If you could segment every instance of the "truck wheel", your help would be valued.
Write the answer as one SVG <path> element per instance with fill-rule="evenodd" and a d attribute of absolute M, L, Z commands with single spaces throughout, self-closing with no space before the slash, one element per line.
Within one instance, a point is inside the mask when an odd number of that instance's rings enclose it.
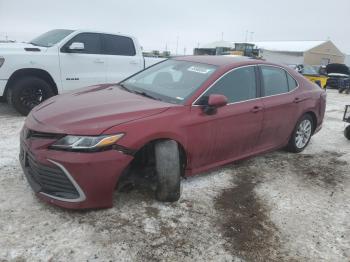
<path fill-rule="evenodd" d="M 47 82 L 40 78 L 36 77 L 26 77 L 17 80 L 7 91 L 7 102 L 13 106 L 19 113 L 26 116 L 34 107 L 42 102 L 47 99 L 55 95 L 51 87 Z"/>
<path fill-rule="evenodd" d="M 156 143 L 155 148 L 155 158 L 156 166 L 157 180 L 156 199 L 163 202 L 172 202 L 177 201 L 180 197 L 181 166 L 178 146 L 176 141 L 171 140 L 167 140 Z"/>
<path fill-rule="evenodd" d="M 341 93 L 339 94 L 344 93 L 342 92 L 346 89 L 340 88 L 338 89 L 338 93 Z"/>
<path fill-rule="evenodd" d="M 308 114 L 305 114 L 298 122 L 291 136 L 288 144 L 287 149 L 289 152 L 298 153 L 304 150 L 308 144 L 311 138 L 313 130 L 314 125 L 312 117 Z"/>
<path fill-rule="evenodd" d="M 350 139 L 350 125 L 346 127 L 344 131 L 344 135 L 349 141 Z"/>

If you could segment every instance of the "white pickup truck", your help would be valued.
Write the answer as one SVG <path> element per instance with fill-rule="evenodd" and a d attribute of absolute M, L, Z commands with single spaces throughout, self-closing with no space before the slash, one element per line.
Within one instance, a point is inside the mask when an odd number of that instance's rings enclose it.
<path fill-rule="evenodd" d="M 78 88 L 97 84 L 118 82 L 147 67 L 163 59 L 144 58 L 138 42 L 134 37 L 120 34 L 112 34 L 93 31 L 57 29 L 43 34 L 28 43 L 16 43 L 0 44 L 0 99 L 5 100 L 23 115 L 27 115 L 33 107 L 50 97 L 64 92 L 68 92 Z"/>

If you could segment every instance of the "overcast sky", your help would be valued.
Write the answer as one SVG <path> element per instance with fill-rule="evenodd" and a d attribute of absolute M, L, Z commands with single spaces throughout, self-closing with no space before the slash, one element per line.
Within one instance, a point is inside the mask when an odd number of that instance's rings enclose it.
<path fill-rule="evenodd" d="M 44 32 L 55 28 L 88 29 L 95 29 L 110 32 L 119 32 L 136 36 L 145 50 L 165 50 L 166 47 L 174 53 L 178 37 L 178 53 L 183 54 L 186 48 L 186 54 L 192 54 L 193 48 L 200 44 L 221 40 L 223 33 L 223 39 L 230 41 L 244 41 L 248 30 L 248 40 L 260 41 L 275 40 L 323 40 L 330 39 L 344 52 L 350 54 L 350 32 L 349 28 L 350 0 L 268 0 L 264 1 L 258 0 L 218 0 L 214 1 L 198 0 L 177 0 L 173 1 L 157 0 L 138 1 L 134 0 L 95 0 L 61 0 L 57 1 L 45 0 L 0 0 L 0 39 L 8 38 L 20 41 L 27 41 Z"/>

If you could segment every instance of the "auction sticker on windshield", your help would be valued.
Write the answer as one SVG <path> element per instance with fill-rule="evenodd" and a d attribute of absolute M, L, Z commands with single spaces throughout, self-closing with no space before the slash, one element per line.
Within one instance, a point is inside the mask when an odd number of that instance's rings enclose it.
<path fill-rule="evenodd" d="M 194 72 L 202 74 L 207 74 L 212 71 L 214 70 L 212 69 L 204 68 L 196 66 L 192 66 L 187 69 L 187 70 L 191 72 Z"/>

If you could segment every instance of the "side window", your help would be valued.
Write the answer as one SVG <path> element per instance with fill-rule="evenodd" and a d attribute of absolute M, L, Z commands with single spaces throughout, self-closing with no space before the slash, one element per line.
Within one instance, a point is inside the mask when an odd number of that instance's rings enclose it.
<path fill-rule="evenodd" d="M 257 96 L 256 80 L 255 73 L 255 69 L 252 65 L 248 67 L 244 67 L 234 70 L 230 72 L 224 76 L 202 96 L 203 100 L 201 98 L 200 104 L 203 104 L 205 99 L 207 99 L 209 95 L 214 94 L 221 94 L 226 96 L 228 100 L 228 103 L 231 103 L 243 101 L 256 98 Z"/>
<path fill-rule="evenodd" d="M 101 45 L 100 34 L 94 33 L 80 33 L 74 37 L 68 42 L 67 42 L 62 51 L 67 52 L 65 50 L 74 42 L 79 42 L 84 44 L 84 50 L 80 51 L 74 51 L 74 53 L 94 54 L 101 54 Z"/>
<path fill-rule="evenodd" d="M 134 56 L 136 53 L 134 43 L 132 39 L 128 37 L 114 35 L 104 34 L 103 36 L 104 42 L 103 40 L 104 53 L 106 54 L 115 55 L 130 56 Z"/>
<path fill-rule="evenodd" d="M 287 76 L 285 70 L 279 68 L 268 66 L 261 66 L 263 81 L 264 90 L 264 94 L 265 96 L 269 96 L 286 93 L 289 91 Z"/>
<path fill-rule="evenodd" d="M 288 73 L 287 74 L 288 83 L 289 87 L 289 91 L 291 91 L 297 88 L 298 84 L 294 78 Z"/>

